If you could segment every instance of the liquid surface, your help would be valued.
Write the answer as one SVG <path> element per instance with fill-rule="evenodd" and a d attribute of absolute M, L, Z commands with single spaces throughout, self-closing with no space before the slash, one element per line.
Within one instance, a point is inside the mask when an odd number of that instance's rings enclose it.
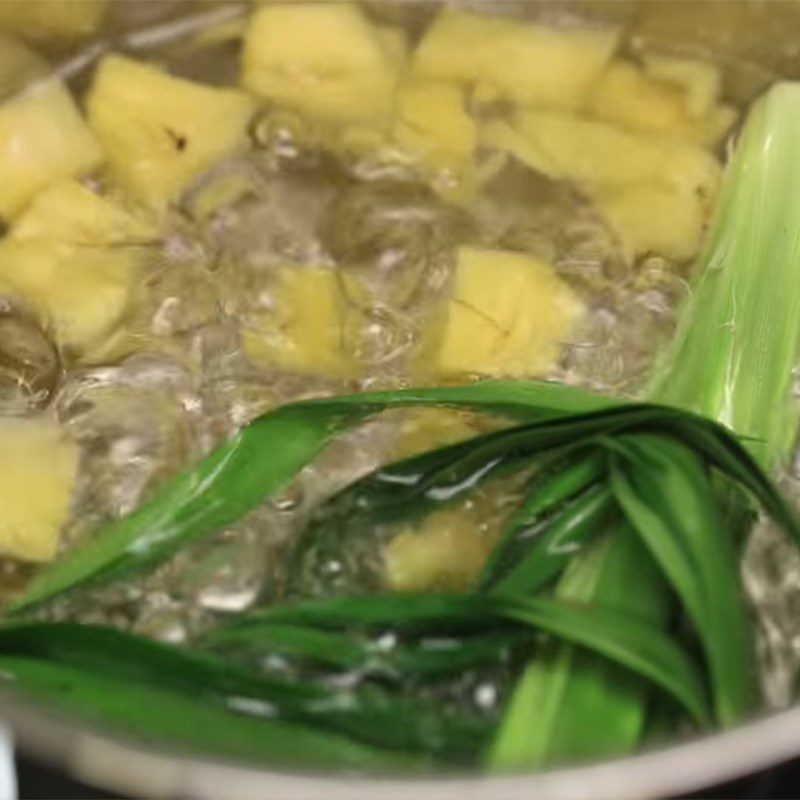
<path fill-rule="evenodd" d="M 143 267 L 118 326 L 79 353 L 61 345 L 30 309 L 11 295 L 0 309 L 0 411 L 10 417 L 50 414 L 78 447 L 81 459 L 60 550 L 78 547 L 104 522 L 129 514 L 175 473 L 198 460 L 246 423 L 281 404 L 307 397 L 486 378 L 483 368 L 442 373 L 430 368 L 425 340 L 456 291 L 461 249 L 522 254 L 546 265 L 582 309 L 546 367 L 511 377 L 547 378 L 626 398 L 641 395 L 655 356 L 673 332 L 676 307 L 687 291 L 693 253 L 632 252 L 595 195 L 573 181 L 542 175 L 515 153 L 488 146 L 476 148 L 475 190 L 462 194 L 464 177 L 451 167 L 382 155 L 377 147 L 343 148 L 309 135 L 300 116 L 267 101 L 258 103 L 245 142 L 190 182 L 164 210 L 156 236 L 133 244 Z M 188 643 L 227 616 L 285 596 L 284 557 L 295 536 L 325 497 L 388 460 L 495 425 L 464 413 L 427 421 L 413 412 L 386 413 L 330 447 L 293 485 L 235 526 L 185 550 L 151 575 L 56 603 L 49 616 L 107 623 L 164 641 Z M 751 98 L 777 77 L 800 74 L 800 13 L 794 3 L 650 3 L 508 2 L 460 4 L 494 18 L 531 21 L 557 29 L 623 27 L 616 57 L 638 65 L 652 55 L 706 60 L 721 70 L 721 99 L 739 119 Z M 241 23 L 252 12 L 248 4 L 201 2 L 118 2 L 101 30 L 79 44 L 42 46 L 77 96 L 85 95 L 98 59 L 108 50 L 155 62 L 173 75 L 216 86 L 234 86 L 240 78 Z M 766 523 L 758 525 L 743 560 L 744 584 L 757 611 L 763 688 L 769 705 L 786 705 L 800 653 L 800 560 Z M 304 594 L 373 590 L 387 580 L 404 589 L 427 588 L 390 558 L 414 559 L 399 541 L 409 530 L 390 527 L 347 553 L 354 564 L 325 559 L 311 566 Z M 459 541 L 468 570 L 479 566 L 519 497 L 516 486 L 490 484 L 440 524 L 447 535 Z M 308 320 L 288 323 L 284 313 L 302 296 L 283 283 L 286 267 L 332 277 L 338 299 L 335 324 L 345 367 L 310 335 L 310 357 L 277 355 L 296 326 L 309 328 L 331 311 L 318 300 L 328 283 L 315 284 L 304 297 L 312 304 Z M 370 22 L 398 30 L 413 44 L 421 40 L 439 9 L 437 3 L 385 1 L 360 6 Z M 443 691 L 491 716 L 503 698 L 504 674 L 475 673 Z M 35 568 L 10 559 L 2 562 L 4 595 L 15 595 Z M 470 113 L 484 124 L 503 118 L 505 97 L 473 98 Z M 738 122 L 732 120 L 728 130 L 703 151 L 719 165 Z M 100 170 L 82 179 L 102 196 L 115 194 L 114 180 Z M 435 573 L 432 585 L 459 586 L 459 576 Z"/>

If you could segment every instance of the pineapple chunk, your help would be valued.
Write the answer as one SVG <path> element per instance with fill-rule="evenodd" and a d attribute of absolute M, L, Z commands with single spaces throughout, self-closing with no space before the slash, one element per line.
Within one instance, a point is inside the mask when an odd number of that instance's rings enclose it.
<path fill-rule="evenodd" d="M 550 266 L 522 253 L 462 247 L 458 252 L 452 297 L 446 304 L 442 318 L 434 321 L 430 341 L 423 346 L 423 356 L 433 358 L 433 369 L 444 375 L 482 374 L 515 377 L 529 377 L 545 375 L 556 365 L 562 344 L 571 334 L 582 307 L 572 290 L 558 277 Z"/>
<path fill-rule="evenodd" d="M 413 69 L 417 75 L 440 80 L 454 80 L 481 87 L 481 93 L 519 104 L 566 108 L 576 107 L 609 60 L 618 43 L 619 30 L 591 28 L 555 28 L 535 23 L 492 17 L 464 11 L 445 9 L 439 14 L 420 43 L 413 60 Z"/>
<path fill-rule="evenodd" d="M 109 0 L 1 0 L 0 5 L 0 29 L 20 34 L 26 38 L 48 42 L 67 41 L 86 37 L 97 31 L 104 19 L 109 8 Z"/>
<path fill-rule="evenodd" d="M 392 96 L 398 73 L 398 45 L 369 22 L 360 9 L 351 3 L 280 3 L 264 5 L 253 14 L 245 39 L 243 55 L 243 85 L 257 96 L 310 117 L 340 124 L 384 125 L 391 111 Z"/>
<path fill-rule="evenodd" d="M 57 243 L 84 245 L 114 245 L 135 244 L 153 240 L 157 233 L 154 224 L 112 200 L 94 193 L 77 181 L 69 180 L 52 185 L 36 196 L 27 208 L 16 220 L 10 233 L 11 237 L 17 240 L 47 240 Z"/>
<path fill-rule="evenodd" d="M 474 188 L 474 155 L 477 138 L 476 124 L 464 108 L 463 90 L 457 85 L 450 83 L 412 81 L 401 85 L 398 91 L 394 135 L 395 142 L 404 150 L 416 157 L 424 167 L 435 173 L 444 170 L 450 172 L 457 182 L 456 193 L 468 197 Z"/>
<path fill-rule="evenodd" d="M 0 465 L 0 504 L 3 510 L 0 526 L 0 550 L 5 554 L 28 561 L 46 561 L 56 556 L 60 530 L 67 520 L 71 494 L 76 477 L 78 457 L 77 450 L 73 443 L 65 439 L 57 424 L 49 419 L 5 419 L 0 422 L 0 452 L 4 453 Z"/>
<path fill-rule="evenodd" d="M 595 118 L 620 125 L 630 130 L 656 133 L 690 141 L 706 146 L 714 146 L 730 128 L 735 119 L 735 113 L 730 107 L 711 105 L 700 115 L 692 115 L 690 107 L 690 97 L 685 86 L 675 82 L 652 77 L 631 63 L 620 60 L 610 65 L 593 89 L 587 102 L 587 110 Z"/>
<path fill-rule="evenodd" d="M 156 68 L 120 56 L 106 56 L 99 66 L 87 102 L 89 122 L 105 149 L 112 174 L 123 188 L 139 201 L 156 211 L 160 211 L 207 168 L 245 142 L 247 126 L 254 110 L 253 102 L 245 95 L 235 90 L 215 88 L 171 76 Z"/>
<path fill-rule="evenodd" d="M 644 57 L 645 71 L 654 78 L 670 82 L 684 89 L 687 97 L 686 105 L 689 115 L 698 119 L 709 113 L 720 100 L 722 88 L 721 72 L 717 66 L 709 62 L 696 59 L 651 54 Z"/>
<path fill-rule="evenodd" d="M 251 360 L 289 371 L 343 377 L 353 374 L 355 366 L 343 347 L 343 335 L 346 300 L 336 273 L 326 269 L 289 265 L 279 269 L 273 298 L 274 307 L 272 311 L 255 318 L 242 332 L 242 341 L 245 352 Z"/>
<path fill-rule="evenodd" d="M 624 256 L 630 261 L 641 255 L 655 253 L 676 260 L 687 260 L 694 256 L 699 248 L 706 216 L 706 208 L 702 199 L 693 194 L 683 195 L 672 188 L 654 183 L 641 183 L 597 193 L 593 201 L 596 208 L 616 234 L 622 246 Z"/>
<path fill-rule="evenodd" d="M 607 68 L 591 92 L 587 104 L 589 113 L 594 117 L 632 129 L 659 132 L 681 131 L 691 124 L 688 118 L 685 93 L 678 86 L 651 78 L 635 65 L 623 60 L 617 60 Z"/>
<path fill-rule="evenodd" d="M 401 426 L 399 439 L 394 450 L 394 457 L 400 459 L 416 455 L 432 448 L 441 447 L 471 438 L 480 432 L 473 421 L 466 413 L 446 408 L 420 408 L 413 411 L 412 415 Z"/>
<path fill-rule="evenodd" d="M 713 196 L 719 183 L 721 167 L 713 156 L 697 145 L 628 132 L 607 123 L 582 119 L 570 114 L 555 112 L 529 112 L 518 115 L 514 125 L 498 122 L 488 124 L 481 135 L 486 145 L 508 150 L 533 169 L 553 179 L 573 181 L 590 194 L 593 189 L 625 185 L 634 182 L 660 181 L 688 195 L 694 192 L 707 198 Z"/>
<path fill-rule="evenodd" d="M 473 510 L 459 508 L 436 511 L 394 537 L 384 550 L 384 582 L 389 591 L 412 592 L 435 590 L 460 591 L 467 590 L 479 574 L 497 539 L 481 529 L 479 515 Z"/>
<path fill-rule="evenodd" d="M 530 167 L 554 179 L 574 181 L 589 197 L 617 234 L 628 258 L 651 251 L 677 259 L 689 258 L 696 253 L 707 216 L 720 179 L 721 167 L 712 155 L 697 145 L 626 132 L 608 124 L 555 113 L 528 113 L 519 116 L 516 126 L 493 122 L 482 134 L 484 143 L 510 151 Z"/>
<path fill-rule="evenodd" d="M 13 236 L 0 242 L 0 280 L 22 296 L 48 323 L 60 345 L 71 349 L 80 350 L 92 345 L 118 322 L 125 308 L 138 257 L 123 249 L 85 247 L 48 241 L 16 241 Z"/>
<path fill-rule="evenodd" d="M 78 182 L 64 181 L 48 188 L 35 198 L 0 244 L 0 278 L 9 290 L 20 294 L 51 327 L 60 345 L 75 350 L 90 348 L 119 321 L 126 307 L 131 285 L 143 252 L 123 245 L 143 243 L 157 234 L 150 222 L 139 218 L 111 199 L 98 196 Z"/>
<path fill-rule="evenodd" d="M 45 76 L 47 68 L 43 61 L 25 47 L 6 37 L 0 37 L 0 94 L 5 98 L 0 104 L 0 216 L 10 218 L 20 211 L 31 197 L 42 188 L 56 181 L 86 173 L 97 167 L 102 161 L 102 151 L 63 83 L 57 78 Z"/>

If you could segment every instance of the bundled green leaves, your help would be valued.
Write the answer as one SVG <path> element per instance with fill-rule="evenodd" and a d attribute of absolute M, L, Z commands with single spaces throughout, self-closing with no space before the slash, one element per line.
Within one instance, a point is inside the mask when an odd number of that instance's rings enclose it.
<path fill-rule="evenodd" d="M 524 402 L 508 408 L 543 418 L 389 465 L 351 485 L 319 510 L 334 532 L 364 531 L 361 516 L 376 524 L 404 519 L 456 500 L 498 470 L 539 466 L 524 505 L 508 526 L 474 593 L 460 596 L 365 596 L 280 604 L 237 619 L 212 631 L 199 645 L 206 653 L 202 657 L 98 627 L 18 622 L 0 631 L 0 671 L 29 693 L 141 734 L 174 736 L 187 743 L 218 749 L 227 730 L 225 750 L 244 756 L 266 753 L 285 760 L 283 728 L 309 745 L 295 751 L 311 763 L 331 765 L 337 741 L 342 744 L 341 765 L 380 769 L 414 769 L 479 764 L 491 747 L 493 731 L 485 719 L 447 703 L 415 700 L 419 687 L 434 687 L 476 669 L 519 663 L 541 646 L 540 634 L 579 646 L 646 680 L 698 725 L 727 724 L 751 709 L 756 699 L 749 664 L 748 624 L 737 586 L 735 546 L 722 525 L 713 475 L 743 489 L 800 540 L 800 522 L 741 444 L 720 426 L 686 412 L 645 404 L 604 407 L 578 414 L 554 415 L 548 402 L 562 388 L 527 383 Z M 575 553 L 596 546 L 622 520 L 640 537 L 680 599 L 695 630 L 688 647 L 634 613 L 551 598 L 549 589 Z M 290 413 L 300 426 L 306 408 L 315 426 L 324 412 L 341 420 L 349 404 L 360 418 L 376 397 L 366 395 L 289 406 L 263 418 L 240 437 Z M 213 736 L 187 716 L 188 725 L 156 723 L 163 694 L 177 704 L 198 704 L 210 718 L 219 718 Z M 42 589 L 54 575 L 58 593 L 78 589 L 82 582 L 65 583 L 58 573 L 75 569 L 87 552 L 78 550 L 30 588 L 38 604 L 57 594 Z M 449 402 L 479 407 L 485 394 L 504 395 L 503 383 L 447 391 Z M 292 563 L 300 565 L 314 542 L 330 534 L 317 522 L 299 540 Z M 182 509 L 152 502 L 142 519 L 179 517 Z M 139 560 L 114 552 L 117 576 L 141 567 Z M 260 667 L 276 655 L 293 667 L 285 677 Z M 144 526 L 128 545 L 137 555 L 154 537 Z M 327 509 L 348 509 L 344 528 Z M 256 724 L 265 726 L 264 739 L 249 741 Z M 419 396 L 399 392 L 397 402 L 421 401 Z M 101 568 L 91 576 L 96 583 L 109 574 Z M 705 657 L 694 659 L 694 637 Z M 342 686 L 332 678 L 356 677 Z M 346 532 L 337 546 L 350 545 Z"/>
<path fill-rule="evenodd" d="M 151 501 L 36 577 L 0 632 L 0 673 L 20 692 L 136 735 L 270 763 L 399 771 L 488 766 L 496 770 L 631 749 L 648 732 L 654 708 L 699 727 L 733 724 L 758 705 L 748 616 L 738 584 L 738 539 L 759 506 L 800 543 L 800 522 L 760 466 L 778 464 L 795 436 L 796 415 L 788 411 L 787 391 L 800 337 L 800 142 L 800 86 L 776 86 L 754 108 L 732 164 L 698 281 L 671 355 L 653 381 L 655 397 L 704 415 L 651 403 L 622 404 L 555 384 L 511 382 L 357 395 L 292 404 L 263 416 L 195 467 L 167 484 Z M 287 561 L 289 601 L 222 622 L 192 649 L 168 647 L 105 628 L 21 620 L 64 595 L 133 576 L 161 564 L 179 549 L 232 523 L 284 486 L 336 436 L 387 407 L 439 405 L 503 415 L 516 423 L 511 427 L 382 467 L 322 504 Z M 335 585 L 310 588 L 305 575 L 370 535 L 376 526 L 417 518 L 466 496 L 485 481 L 520 471 L 533 475 L 520 508 L 510 521 L 471 594 L 341 597 Z M 449 687 L 485 673 L 504 684 L 503 708 L 486 711 L 453 701 Z M 732 424 L 742 441 L 713 419 Z"/>

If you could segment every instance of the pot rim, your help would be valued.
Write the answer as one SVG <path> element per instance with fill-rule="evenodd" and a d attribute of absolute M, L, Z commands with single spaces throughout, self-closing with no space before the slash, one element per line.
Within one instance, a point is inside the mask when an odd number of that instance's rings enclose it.
<path fill-rule="evenodd" d="M 527 800 L 552 797 L 579 800 L 654 798 L 681 795 L 740 777 L 800 755 L 800 705 L 746 723 L 736 728 L 627 757 L 527 774 L 504 776 L 466 776 L 431 778 L 374 777 L 282 772 L 187 754 L 165 752 L 164 747 L 133 741 L 6 695 L 0 704 L 0 716 L 7 722 L 21 750 L 62 769 L 74 778 L 99 788 L 140 797 L 185 797 L 191 800 L 212 800 L 223 796 L 232 800 L 249 800 L 257 796 L 290 797 L 295 800 L 325 797 L 329 800 L 373 800 L 379 791 L 382 800 L 404 800 L 422 795 L 428 800 L 496 800 Z"/>

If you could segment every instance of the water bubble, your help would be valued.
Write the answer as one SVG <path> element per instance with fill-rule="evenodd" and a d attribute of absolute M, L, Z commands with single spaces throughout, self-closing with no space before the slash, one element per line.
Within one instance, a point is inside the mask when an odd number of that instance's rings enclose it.
<path fill-rule="evenodd" d="M 25 414 L 38 410 L 47 405 L 61 375 L 61 366 L 57 349 L 34 318 L 16 304 L 0 299 L 0 414 Z"/>
<path fill-rule="evenodd" d="M 152 356 L 135 356 L 119 366 L 77 371 L 71 374 L 56 398 L 57 415 L 82 450 L 79 496 L 88 507 L 113 517 L 128 513 L 136 507 L 150 490 L 190 461 L 197 451 L 196 422 L 186 410 L 192 407 L 195 388 L 191 377 L 180 364 L 167 358 Z"/>
<path fill-rule="evenodd" d="M 349 308 L 345 316 L 342 334 L 344 347 L 356 360 L 369 367 L 377 367 L 394 361 L 408 352 L 414 341 L 415 332 L 412 321 L 407 317 L 394 312 L 386 306 L 375 304 L 370 309 Z"/>
<path fill-rule="evenodd" d="M 763 694 L 766 701 L 773 708 L 787 707 L 794 696 L 795 679 L 800 662 L 800 555 L 794 545 L 774 523 L 762 518 L 751 531 L 742 560 L 742 577 L 747 596 L 756 609 L 756 640 Z M 786 478 L 783 489 L 792 497 L 800 497 L 800 485 L 797 480 Z"/>
<path fill-rule="evenodd" d="M 203 548 L 204 552 L 196 554 L 191 564 L 180 577 L 179 591 L 208 611 L 231 613 L 243 611 L 255 602 L 263 585 L 266 572 L 267 540 L 258 526 L 251 523 L 242 525 L 225 533 L 216 541 Z"/>
<path fill-rule="evenodd" d="M 420 184 L 384 181 L 349 186 L 339 195 L 320 222 L 320 235 L 322 243 L 335 259 L 357 278 L 371 302 L 378 302 L 395 309 L 404 309 L 423 301 L 433 288 L 431 283 L 442 260 L 462 234 L 466 223 L 459 213 L 441 203 L 427 188 Z M 353 298 L 358 302 L 357 292 Z"/>

